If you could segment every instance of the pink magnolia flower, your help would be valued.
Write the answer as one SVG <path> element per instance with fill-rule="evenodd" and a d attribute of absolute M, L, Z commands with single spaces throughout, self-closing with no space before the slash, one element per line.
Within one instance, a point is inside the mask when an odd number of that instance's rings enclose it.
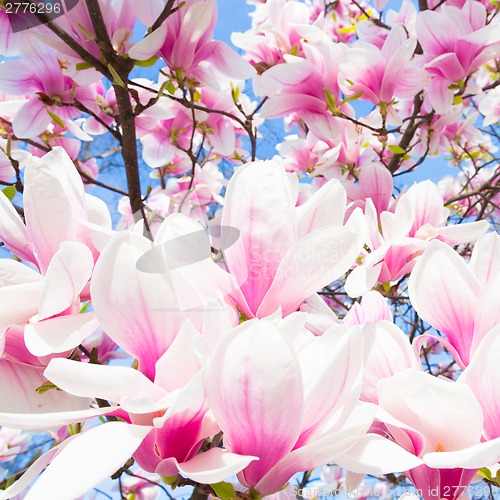
<path fill-rule="evenodd" d="M 140 138 L 143 149 L 142 155 L 144 160 L 150 167 L 155 168 L 166 167 L 167 173 L 183 173 L 191 167 L 191 161 L 188 156 L 182 149 L 187 150 L 190 146 L 191 137 L 193 132 L 193 123 L 192 116 L 186 108 L 177 103 L 171 103 L 166 113 L 156 121 L 155 125 L 145 129 Z"/>
<path fill-rule="evenodd" d="M 0 192 L 0 236 L 7 248 L 20 258 L 35 265 L 44 275 L 52 258 L 59 249 L 60 244 L 65 241 L 76 241 L 88 246 L 96 257 L 98 253 L 90 240 L 90 231 L 86 225 L 89 222 L 97 224 L 104 229 L 111 229 L 111 219 L 108 209 L 100 199 L 85 193 L 82 181 L 72 161 L 62 148 L 57 147 L 41 158 L 31 158 L 27 163 L 25 171 L 25 183 L 24 200 L 25 224 L 21 219 L 6 197 Z"/>
<path fill-rule="evenodd" d="M 7 462 L 15 459 L 18 454 L 26 451 L 31 441 L 31 437 L 30 434 L 18 430 L 5 427 L 0 427 L 0 462 Z"/>
<path fill-rule="evenodd" d="M 361 265 L 355 268 L 348 277 L 346 283 L 346 291 L 353 297 L 359 296 L 374 286 L 377 282 L 393 284 L 403 276 L 410 273 L 417 262 L 416 258 L 422 253 L 431 240 L 438 239 L 450 244 L 457 244 L 476 240 L 480 236 L 489 228 L 488 221 L 480 221 L 455 225 L 446 225 L 451 210 L 444 207 L 444 202 L 437 186 L 430 181 L 424 181 L 414 185 L 391 205 L 388 210 L 378 214 L 372 201 L 368 199 L 365 206 L 365 214 L 369 228 L 369 247 L 373 251 L 363 256 Z M 383 177 L 372 175 L 372 182 L 383 182 Z M 393 182 L 388 177 L 385 182 Z"/>
<path fill-rule="evenodd" d="M 447 5 L 443 5 L 439 11 L 427 10 L 418 14 L 416 25 L 418 40 L 423 49 L 425 66 L 432 78 L 428 91 L 428 95 L 432 106 L 440 114 L 444 114 L 451 109 L 453 98 L 456 88 L 463 87 L 464 81 L 476 68 L 500 55 L 500 37 L 497 22 L 492 22 L 486 25 L 487 12 L 484 6 L 479 2 L 465 2 L 462 8 Z"/>
<path fill-rule="evenodd" d="M 468 265 L 453 249 L 438 241 L 431 242 L 410 276 L 409 287 L 410 300 L 421 318 L 445 335 L 446 339 L 435 337 L 447 347 L 461 367 L 467 366 L 471 357 L 487 333 L 499 323 L 499 272 L 498 261 L 500 254 L 500 236 L 494 233 L 490 233 L 478 239 Z"/>
<path fill-rule="evenodd" d="M 209 299 L 222 299 L 236 287 L 227 274 L 212 261 L 208 236 L 202 226 L 193 220 L 181 214 L 172 214 L 164 221 L 158 230 L 154 243 L 139 234 L 127 231 L 118 232 L 110 240 L 101 254 L 94 269 L 91 287 L 92 304 L 100 324 L 109 336 L 128 353 L 138 359 L 140 371 L 152 380 L 155 378 L 155 364 L 172 343 L 185 320 L 189 319 L 196 329 L 201 329 L 206 313 L 204 306 Z M 222 300 L 219 304 L 219 309 L 226 309 Z M 136 332 L 143 332 L 139 337 Z"/>
<path fill-rule="evenodd" d="M 319 131 L 325 128 L 337 129 L 336 120 L 332 117 L 330 109 L 334 101 L 339 110 L 350 116 L 354 114 L 349 104 L 340 102 L 340 91 L 338 83 L 339 66 L 342 55 L 342 47 L 335 43 L 316 27 L 306 26 L 301 29 L 301 33 L 308 39 L 308 43 L 302 42 L 303 57 L 288 55 L 284 57 L 286 62 L 276 65 L 253 79 L 255 95 L 269 97 L 261 109 L 261 115 L 266 118 L 274 118 L 288 115 L 294 113 L 297 121 L 303 119 L 317 136 L 322 137 Z"/>
<path fill-rule="evenodd" d="M 233 33 L 231 39 L 234 44 L 245 51 L 247 59 L 261 72 L 274 65 L 283 62 L 283 56 L 293 52 L 300 53 L 302 36 L 297 32 L 296 27 L 309 24 L 310 18 L 308 7 L 302 3 L 297 1 L 273 0 L 257 6 L 252 16 L 252 29 L 244 33 Z"/>
<path fill-rule="evenodd" d="M 221 339 L 208 366 L 206 388 L 210 407 L 224 435 L 224 446 L 233 453 L 256 456 L 260 460 L 252 462 L 237 475 L 241 483 L 265 496 L 279 491 L 295 473 L 323 465 L 354 445 L 364 433 L 372 421 L 372 411 L 358 406 L 359 377 L 362 364 L 362 352 L 358 347 L 361 340 L 359 331 L 345 332 L 341 337 L 331 330 L 318 337 L 303 329 L 304 320 L 295 315 L 280 321 L 254 319 L 246 322 Z M 286 386 L 287 398 L 281 397 Z"/>
<path fill-rule="evenodd" d="M 416 39 L 408 39 L 403 25 L 396 25 L 390 32 L 381 49 L 371 44 L 364 42 L 359 42 L 347 50 L 346 54 L 341 63 L 339 80 L 343 91 L 347 96 L 354 96 L 360 94 L 362 99 L 368 100 L 376 105 L 383 103 L 388 106 L 394 99 L 412 97 L 425 86 L 427 78 L 426 71 L 410 63 L 416 46 Z"/>
<path fill-rule="evenodd" d="M 475 396 L 479 402 L 483 410 L 485 420 L 484 425 L 484 437 L 489 440 L 500 437 L 500 402 L 498 396 L 498 392 L 493 388 L 497 386 L 500 377 L 500 373 L 496 359 L 500 350 L 500 327 L 496 326 L 482 339 L 470 360 L 469 364 L 458 378 L 457 383 L 462 383 L 470 387 Z"/>
<path fill-rule="evenodd" d="M 345 192 L 338 182 L 333 180 L 326 184 L 305 203 L 296 209 L 297 177 L 286 173 L 283 167 L 275 161 L 258 161 L 241 166 L 228 183 L 222 219 L 222 242 L 231 238 L 230 228 L 236 228 L 240 235 L 239 239 L 223 253 L 228 270 L 241 287 L 231 295 L 247 317 L 263 317 L 272 314 L 280 307 L 283 315 L 291 314 L 310 295 L 340 277 L 350 266 L 358 254 L 361 242 L 357 236 L 343 225 L 345 209 Z M 351 221 L 350 228 L 357 224 L 355 216 Z"/>
<path fill-rule="evenodd" d="M 63 67 L 54 50 L 47 47 L 39 48 L 30 52 L 29 58 L 18 60 L 3 62 L 0 77 L 0 90 L 19 95 L 30 94 L 31 96 L 27 103 L 22 106 L 16 114 L 13 121 L 13 131 L 20 138 L 34 138 L 45 130 L 52 120 L 49 111 L 65 121 L 79 116 L 82 112 L 66 104 L 74 103 L 75 98 L 91 109 L 93 104 L 93 92 L 90 87 L 78 86 L 73 90 L 74 81 L 63 73 Z"/>
<path fill-rule="evenodd" d="M 250 78 L 254 73 L 253 67 L 223 42 L 212 40 L 217 14 L 215 0 L 187 0 L 183 6 L 167 18 L 165 24 L 168 35 L 160 49 L 159 53 L 175 76 L 177 70 L 181 70 L 186 76 L 215 89 L 220 88 L 215 75 L 219 75 L 226 78 L 245 79 Z"/>
<path fill-rule="evenodd" d="M 133 30 L 137 16 L 142 20 L 150 20 L 150 11 L 159 6 L 158 2 L 150 1 L 147 6 L 143 4 L 136 6 L 136 0 L 120 0 L 111 2 L 99 2 L 105 26 L 114 49 L 118 55 L 128 54 L 133 60 L 147 60 L 156 53 L 166 38 L 166 25 L 162 25 L 156 30 L 138 41 L 132 42 Z M 74 6 L 63 15 L 57 18 L 57 23 L 68 33 L 88 52 L 98 59 L 100 58 L 100 48 L 95 36 L 94 28 L 85 2 L 75 2 Z M 40 26 L 35 29 L 35 36 L 45 44 L 54 47 L 58 52 L 74 59 L 73 65 L 81 60 L 75 52 L 44 26 Z M 96 80 L 93 70 L 80 70 L 80 73 L 90 73 L 92 80 Z M 154 24 L 152 19 L 150 24 Z"/>
<path fill-rule="evenodd" d="M 167 476 L 174 476 L 180 473 L 194 480 L 205 482 L 219 482 L 244 468 L 255 457 L 246 457 L 215 448 L 206 453 L 197 454 L 205 438 L 220 431 L 209 412 L 204 387 L 203 368 L 192 346 L 203 339 L 187 320 L 180 329 L 173 343 L 156 362 L 156 374 L 153 382 L 138 371 L 128 367 L 100 366 L 60 359 L 52 361 L 45 372 L 46 377 L 68 393 L 104 398 L 119 404 L 120 415 L 128 424 L 132 433 L 135 426 L 140 426 L 146 431 L 144 439 L 133 452 L 136 460 L 144 470 Z M 213 336 L 221 333 L 214 330 Z M 122 460 L 126 461 L 127 457 L 123 455 Z"/>
<path fill-rule="evenodd" d="M 375 291 L 370 291 L 363 295 L 361 302 L 355 302 L 343 319 L 343 323 L 349 326 L 362 325 L 369 322 L 374 323 L 384 320 L 392 322 L 392 312 L 385 298 L 379 293 Z"/>
<path fill-rule="evenodd" d="M 416 487 L 418 495 L 425 500 L 446 498 L 451 500 L 461 498 L 479 468 L 496 463 L 500 458 L 500 438 L 483 441 L 484 416 L 482 408 L 468 385 L 451 382 L 414 369 L 410 369 L 396 374 L 379 382 L 377 386 L 379 410 L 377 417 L 384 427 L 376 433 L 369 433 L 342 457 L 337 459 L 337 463 L 356 473 L 386 473 L 390 470 L 403 473 Z"/>

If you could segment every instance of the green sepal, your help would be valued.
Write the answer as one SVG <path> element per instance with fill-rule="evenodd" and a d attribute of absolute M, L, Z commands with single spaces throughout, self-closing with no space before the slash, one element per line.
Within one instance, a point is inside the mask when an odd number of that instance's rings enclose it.
<path fill-rule="evenodd" d="M 12 201 L 16 193 L 16 189 L 15 186 L 6 186 L 2 191 L 5 196 L 10 200 L 8 201 Z"/>
<path fill-rule="evenodd" d="M 149 58 L 145 60 L 137 60 L 135 63 L 136 66 L 145 67 L 149 67 L 153 65 L 157 62 L 158 58 L 158 56 L 154 55 Z"/>
<path fill-rule="evenodd" d="M 218 483 L 210 484 L 219 499 L 224 500 L 229 500 L 236 497 L 236 493 L 234 487 L 231 483 L 223 482 Z"/>
<path fill-rule="evenodd" d="M 390 145 L 389 144 L 388 149 L 395 154 L 400 155 L 404 155 L 406 152 L 401 146 L 397 145 Z"/>

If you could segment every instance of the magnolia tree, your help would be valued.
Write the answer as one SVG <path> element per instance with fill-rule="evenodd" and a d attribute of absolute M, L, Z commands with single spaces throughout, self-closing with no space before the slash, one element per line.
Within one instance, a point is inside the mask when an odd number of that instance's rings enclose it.
<path fill-rule="evenodd" d="M 231 35 L 235 48 L 213 38 L 217 15 L 216 0 L 103 0 L 6 2 L 0 1 L 0 183 L 0 236 L 4 252 L 0 264 L 0 461 L 5 467 L 0 498 L 72 500 L 92 491 L 111 476 L 120 499 L 152 499 L 189 485 L 191 498 L 253 499 L 321 496 L 347 490 L 355 497 L 388 496 L 398 488 L 429 499 L 465 499 L 470 484 L 479 481 L 483 496 L 493 495 L 500 458 L 500 238 L 496 232 L 500 214 L 500 175 L 496 153 L 500 137 L 500 46 L 499 3 L 491 0 L 424 0 L 387 3 L 383 0 L 248 0 L 255 8 L 248 31 Z M 263 159 L 262 143 L 272 141 L 267 119 L 283 118 L 286 133 L 273 158 Z M 436 183 L 424 178 L 433 156 L 449 163 L 449 174 Z M 122 166 L 125 183 L 103 172 L 109 161 Z M 110 207 L 108 191 L 121 199 Z"/>

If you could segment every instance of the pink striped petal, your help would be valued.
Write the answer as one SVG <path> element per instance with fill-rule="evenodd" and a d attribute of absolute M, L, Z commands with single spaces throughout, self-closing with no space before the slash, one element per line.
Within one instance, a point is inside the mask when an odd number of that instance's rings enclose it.
<path fill-rule="evenodd" d="M 418 261 L 410 277 L 409 284 L 409 291 L 411 303 L 422 319 L 444 334 L 457 351 L 464 363 L 468 363 L 474 331 L 474 314 L 480 289 L 479 284 L 462 258 L 444 243 L 435 240 L 430 242 L 424 254 Z"/>
<path fill-rule="evenodd" d="M 289 314 L 297 309 L 308 296 L 342 276 L 351 266 L 359 254 L 361 248 L 354 233 L 343 227 L 324 226 L 307 235 L 294 245 L 284 257 L 277 270 L 276 275 L 257 312 L 257 317 L 262 317 L 272 314 L 281 306 L 284 315 Z"/>
<path fill-rule="evenodd" d="M 80 293 L 89 280 L 92 273 L 94 262 L 92 254 L 88 247 L 82 243 L 71 241 L 61 243 L 60 248 L 54 255 L 49 264 L 47 270 L 44 285 L 44 290 L 40 302 L 39 316 L 37 320 L 41 321 L 70 309 L 76 304 L 76 309 L 79 310 L 80 298 Z"/>
<path fill-rule="evenodd" d="M 0 238 L 8 249 L 15 255 L 22 259 L 37 265 L 36 259 L 34 256 L 32 247 L 26 226 L 22 221 L 19 215 L 5 195 L 0 190 Z"/>
<path fill-rule="evenodd" d="M 237 280 L 253 314 L 255 314 L 274 278 L 281 261 L 296 239 L 295 197 L 291 190 L 288 178 L 283 167 L 274 161 L 258 161 L 240 167 L 230 181 L 227 189 L 223 214 L 221 241 L 224 242 L 227 237 L 225 227 L 236 228 L 240 233 L 240 237 L 235 244 L 226 249 L 224 253 L 229 270 Z"/>
<path fill-rule="evenodd" d="M 219 448 L 213 448 L 198 455 L 189 461 L 177 464 L 178 471 L 184 476 L 200 483 L 207 484 L 212 484 L 220 482 L 239 472 L 243 469 L 251 462 L 258 459 L 257 457 L 234 454 Z"/>
<path fill-rule="evenodd" d="M 324 226 L 331 225 L 339 226 L 343 225 L 347 199 L 345 190 L 338 180 L 332 179 L 315 192 L 305 203 L 296 208 L 297 216 L 298 239 L 303 237 L 314 230 Z"/>
<path fill-rule="evenodd" d="M 116 234 L 101 254 L 96 264 L 91 285 L 91 292 L 94 310 L 100 323 L 111 338 L 127 352 L 138 359 L 140 370 L 153 381 L 156 362 L 170 346 L 185 318 L 179 306 L 170 275 L 162 269 L 163 261 L 159 262 L 158 272 L 141 272 L 137 266 L 138 260 L 154 247 L 150 241 L 137 234 L 125 231 Z"/>
<path fill-rule="evenodd" d="M 222 339 L 216 348 L 207 372 L 206 385 L 209 403 L 217 421 L 224 433 L 226 448 L 233 453 L 259 457 L 260 461 L 252 463 L 242 472 L 245 484 L 253 486 L 281 459 L 292 450 L 300 431 L 303 407 L 302 381 L 297 360 L 290 345 L 279 328 L 270 321 L 251 320 L 247 322 Z M 285 387 L 287 396 L 282 396 Z"/>
<path fill-rule="evenodd" d="M 26 223 L 42 273 L 45 273 L 52 257 L 59 249 L 60 243 L 67 240 L 86 242 L 87 238 L 83 222 L 87 219 L 83 183 L 72 161 L 62 148 L 57 147 L 41 158 L 32 158 L 28 163 L 25 170 L 25 180 L 24 203 Z"/>
<path fill-rule="evenodd" d="M 51 121 L 51 118 L 48 113 L 45 105 L 37 97 L 31 99 L 24 105 L 20 109 L 14 118 L 13 123 L 13 130 L 17 137 L 22 138 L 34 138 L 46 130 Z"/>
<path fill-rule="evenodd" d="M 497 326 L 487 334 L 475 352 L 468 366 L 462 373 L 457 382 L 467 384 L 472 390 L 475 396 L 478 400 L 483 410 L 484 418 L 484 431 L 487 439 L 500 438 L 500 400 L 496 389 L 500 381 L 500 369 L 497 361 L 500 350 L 500 326 Z"/>
<path fill-rule="evenodd" d="M 77 436 L 62 447 L 45 471 L 30 489 L 25 499 L 30 500 L 38 500 L 42 498 L 50 498 L 54 500 L 70 500 L 86 493 L 99 484 L 119 469 L 135 451 L 149 432 L 151 427 L 131 425 L 121 422 L 111 422 L 92 428 Z M 59 487 L 64 480 L 64 488 Z"/>

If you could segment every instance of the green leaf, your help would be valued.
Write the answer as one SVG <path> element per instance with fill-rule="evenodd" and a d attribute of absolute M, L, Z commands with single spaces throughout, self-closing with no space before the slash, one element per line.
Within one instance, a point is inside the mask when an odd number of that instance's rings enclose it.
<path fill-rule="evenodd" d="M 165 87 L 169 94 L 174 95 L 176 90 L 176 89 L 172 81 L 167 81 Z"/>
<path fill-rule="evenodd" d="M 223 500 L 228 500 L 236 497 L 234 486 L 230 483 L 224 482 L 221 482 L 210 485 L 216 493 L 217 497 Z"/>
<path fill-rule="evenodd" d="M 16 193 L 16 189 L 15 186 L 8 186 L 2 190 L 3 194 L 11 201 L 12 201 Z"/>
<path fill-rule="evenodd" d="M 343 104 L 346 102 L 353 101 L 358 99 L 363 96 L 363 93 L 361 92 L 349 97 L 345 97 L 342 101 L 342 105 Z"/>
<path fill-rule="evenodd" d="M 454 98 L 452 102 L 453 105 L 455 105 L 459 104 L 463 102 L 463 98 L 461 96 L 457 95 L 458 96 L 454 96 Z"/>
<path fill-rule="evenodd" d="M 87 62 L 80 62 L 75 65 L 76 70 L 78 71 L 88 69 L 93 67 L 93 65 L 91 63 Z"/>
<path fill-rule="evenodd" d="M 126 88 L 125 84 L 117 72 L 110 63 L 109 65 L 108 63 L 108 68 L 113 78 L 113 85 L 117 85 Z"/>
<path fill-rule="evenodd" d="M 64 129 L 66 128 L 64 123 L 62 119 L 59 116 L 47 109 L 47 111 L 49 115 L 55 123 Z"/>
<path fill-rule="evenodd" d="M 325 96 L 327 100 L 328 107 L 331 112 L 335 114 L 338 110 L 337 109 L 335 98 L 326 88 L 324 90 Z"/>
<path fill-rule="evenodd" d="M 484 467 L 485 468 L 481 468 L 477 473 L 482 476 L 489 480 L 492 480 L 491 472 L 488 468 Z"/>
<path fill-rule="evenodd" d="M 161 476 L 164 483 L 168 485 L 172 485 L 177 481 L 178 475 L 173 475 L 175 476 Z"/>
<path fill-rule="evenodd" d="M 156 63 L 157 59 L 158 61 L 158 56 L 154 55 L 149 58 L 150 59 L 142 60 L 137 60 L 135 63 L 136 66 L 145 67 L 149 67 Z"/>
<path fill-rule="evenodd" d="M 50 390 L 54 390 L 53 389 L 60 391 L 61 389 L 49 381 L 47 381 L 44 383 L 36 389 L 37 394 L 41 395 Z"/>
<path fill-rule="evenodd" d="M 388 148 L 395 154 L 400 155 L 404 155 L 406 152 L 401 146 L 397 145 L 389 145 Z"/>
<path fill-rule="evenodd" d="M 96 40 L 95 36 L 83 25 L 81 23 L 77 23 L 78 27 L 88 36 L 90 40 Z"/>

